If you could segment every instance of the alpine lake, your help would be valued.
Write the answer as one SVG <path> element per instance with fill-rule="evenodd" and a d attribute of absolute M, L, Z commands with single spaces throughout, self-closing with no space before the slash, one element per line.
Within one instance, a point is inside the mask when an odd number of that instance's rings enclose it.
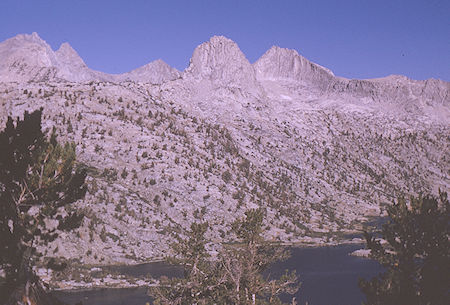
<path fill-rule="evenodd" d="M 376 262 L 363 257 L 353 256 L 349 253 L 365 247 L 361 243 L 335 246 L 313 247 L 291 247 L 291 256 L 288 260 L 275 263 L 268 272 L 272 276 L 281 275 L 286 269 L 295 270 L 301 283 L 301 287 L 295 296 L 299 305 L 360 305 L 365 299 L 358 286 L 358 278 L 369 279 L 383 271 L 382 267 Z M 139 305 L 152 304 L 152 299 L 147 294 L 147 288 L 105 288 L 91 290 L 57 291 L 53 293 L 56 297 L 70 305 L 74 305 L 80 302 L 84 305 Z M 130 266 L 115 266 L 116 271 L 124 275 L 135 276 L 151 275 L 152 277 L 157 278 L 163 275 L 171 277 L 176 276 L 182 276 L 182 271 L 180 267 L 167 264 L 163 262 L 156 262 Z M 282 300 L 286 302 L 290 300 L 290 296 L 283 296 Z"/>

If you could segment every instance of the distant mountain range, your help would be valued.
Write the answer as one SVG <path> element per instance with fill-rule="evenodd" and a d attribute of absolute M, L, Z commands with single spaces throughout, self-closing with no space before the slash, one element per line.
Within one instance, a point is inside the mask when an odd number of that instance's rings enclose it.
<path fill-rule="evenodd" d="M 137 69 L 127 73 L 117 75 L 109 74 L 89 69 L 73 48 L 67 43 L 63 43 L 57 51 L 53 51 L 49 45 L 37 35 L 37 32 L 30 35 L 25 34 L 16 36 L 1 43 L 0 46 L 0 57 L 2 61 L 0 64 L 0 81 L 17 81 L 19 82 L 30 81 L 40 82 L 54 80 L 61 80 L 75 82 L 104 81 L 114 82 L 131 81 L 138 81 L 148 83 L 159 83 L 177 78 L 180 74 L 176 69 L 172 68 L 160 59 Z"/>
<path fill-rule="evenodd" d="M 21 116 L 24 111 L 44 107 L 44 128 L 58 127 L 61 139 L 76 141 L 79 160 L 90 166 L 89 195 L 79 206 L 87 215 L 84 225 L 76 234 L 63 233 L 51 246 L 47 256 L 82 257 L 85 262 L 137 262 L 167 254 L 172 232 L 181 232 L 195 221 L 207 221 L 213 226 L 209 236 L 219 245 L 233 221 L 250 208 L 261 207 L 267 209 L 266 239 L 289 243 L 330 244 L 342 242 L 361 230 L 368 217 L 380 215 L 383 206 L 398 197 L 450 189 L 450 83 L 435 79 L 419 81 L 396 75 L 367 80 L 349 79 L 336 76 L 329 70 L 304 58 L 297 51 L 274 46 L 252 65 L 234 41 L 221 36 L 215 36 L 195 49 L 187 69 L 178 71 L 159 60 L 127 73 L 115 75 L 91 70 L 66 42 L 56 52 L 35 33 L 28 35 L 19 35 L 0 43 L 0 127 L 8 115 Z"/>

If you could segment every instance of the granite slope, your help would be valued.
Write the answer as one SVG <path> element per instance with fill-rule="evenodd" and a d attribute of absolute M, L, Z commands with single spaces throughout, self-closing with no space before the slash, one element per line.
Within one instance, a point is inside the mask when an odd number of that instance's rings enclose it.
<path fill-rule="evenodd" d="M 450 83 L 439 80 L 416 81 L 400 75 L 368 80 L 351 80 L 336 76 L 329 70 L 302 57 L 297 51 L 273 47 L 252 65 L 235 43 L 226 37 L 215 36 L 195 49 L 187 69 L 179 73 L 160 60 L 123 75 L 111 75 L 90 70 L 67 43 L 55 52 L 35 34 L 18 36 L 0 44 L 0 126 L 8 115 L 21 116 L 24 111 L 44 107 L 44 128 L 56 127 L 62 139 L 76 142 L 79 159 L 90 168 L 88 197 L 77 205 L 87 216 L 81 229 L 70 234 L 65 233 L 48 248 L 46 255 L 73 258 L 83 257 L 83 262 L 98 263 L 137 262 L 160 257 L 168 251 L 172 233 L 181 233 L 194 221 L 208 221 L 211 225 L 212 250 L 228 239 L 225 233 L 232 222 L 250 208 L 261 207 L 267 211 L 266 239 L 285 243 L 334 244 L 348 240 L 350 235 L 359 232 L 370 217 L 376 216 L 397 196 L 449 190 Z"/>

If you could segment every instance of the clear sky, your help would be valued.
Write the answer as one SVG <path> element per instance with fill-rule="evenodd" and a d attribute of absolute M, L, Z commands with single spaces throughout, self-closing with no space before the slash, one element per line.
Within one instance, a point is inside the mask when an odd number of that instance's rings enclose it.
<path fill-rule="evenodd" d="M 0 42 L 21 33 L 36 32 L 56 50 L 62 42 L 69 42 L 90 68 L 110 73 L 120 73 L 128 71 L 160 58 L 179 70 L 186 68 L 194 48 L 214 35 L 223 35 L 235 41 L 250 61 L 254 62 L 273 45 L 294 49 L 307 58 L 332 70 L 336 75 L 351 78 L 367 78 L 382 77 L 391 74 L 402 74 L 414 79 L 439 78 L 450 82 L 450 0 L 444 0 L 285 0 L 188 0 L 182 1 L 162 0 L 158 1 L 127 0 L 0 0 Z"/>

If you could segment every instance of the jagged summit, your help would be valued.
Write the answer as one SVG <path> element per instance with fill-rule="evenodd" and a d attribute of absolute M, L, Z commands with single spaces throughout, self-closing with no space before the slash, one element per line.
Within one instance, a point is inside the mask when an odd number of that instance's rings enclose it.
<path fill-rule="evenodd" d="M 311 62 L 299 54 L 296 50 L 281 48 L 277 46 L 273 46 L 260 58 L 256 61 L 254 65 L 256 72 L 257 78 L 262 80 L 266 79 L 273 80 L 286 79 L 300 81 L 311 82 L 317 85 L 324 86 L 326 87 L 330 81 L 334 78 L 334 74 L 330 70 Z"/>
<path fill-rule="evenodd" d="M 66 42 L 61 44 L 60 48 L 54 53 L 57 59 L 56 70 L 57 68 L 57 77 L 67 81 L 78 82 L 85 82 L 94 80 L 109 81 L 113 81 L 113 76 L 108 74 L 93 70 L 89 69 L 83 60 L 78 54 L 70 45 L 70 44 Z"/>
<path fill-rule="evenodd" d="M 141 82 L 149 83 L 158 84 L 171 80 L 173 80 L 180 77 L 180 73 L 177 69 L 173 68 L 161 59 L 158 59 L 143 66 L 124 74 L 120 75 L 120 78 L 123 80 Z"/>
<path fill-rule="evenodd" d="M 83 81 L 90 80 L 95 73 L 88 68 L 73 48 L 67 43 L 63 43 L 59 49 L 55 52 L 46 42 L 39 37 L 37 33 L 30 34 L 21 34 L 0 43 L 0 81 L 44 81 L 61 79 L 71 81 Z"/>
<path fill-rule="evenodd" d="M 66 42 L 62 44 L 61 44 L 60 48 L 55 52 L 55 54 L 58 58 L 59 64 L 66 65 L 70 65 L 79 67 L 88 68 L 83 60 L 78 54 L 70 45 L 70 44 Z"/>
<path fill-rule="evenodd" d="M 12 64 L 20 65 L 23 64 L 42 67 L 49 67 L 55 64 L 56 60 L 51 47 L 35 33 L 29 34 L 21 34 L 0 43 L 0 59 L 1 57 L 0 65 L 5 66 Z"/>
<path fill-rule="evenodd" d="M 334 100 L 345 95 L 345 101 L 351 96 L 359 100 L 364 98 L 385 103 L 423 99 L 425 104 L 447 104 L 450 96 L 450 83 L 438 80 L 415 81 L 403 76 L 393 75 L 382 78 L 369 80 L 352 80 L 335 76 L 330 70 L 308 60 L 296 51 L 275 46 L 271 48 L 252 65 L 247 59 L 235 42 L 223 36 L 214 36 L 197 47 L 194 51 L 188 67 L 185 71 L 179 72 L 161 60 L 155 61 L 127 73 L 115 75 L 92 70 L 68 43 L 63 43 L 56 52 L 36 33 L 21 34 L 0 43 L 0 82 L 29 82 L 63 81 L 76 82 L 105 81 L 118 83 L 128 81 L 155 84 L 159 84 L 178 79 L 177 86 L 190 92 L 197 92 L 199 99 L 206 100 L 213 95 L 226 96 L 232 104 L 236 102 L 236 93 L 241 97 L 252 96 L 261 101 L 269 97 L 275 99 L 307 98 L 313 90 L 318 95 L 331 95 Z M 226 90 L 216 90 L 218 87 Z M 225 91 L 231 88 L 231 92 Z"/>
<path fill-rule="evenodd" d="M 247 84 L 255 82 L 255 73 L 252 66 L 235 42 L 223 36 L 213 36 L 209 41 L 201 44 L 194 51 L 189 66 L 185 71 L 186 74 L 197 79 L 206 79 L 214 81 L 237 82 Z"/>
<path fill-rule="evenodd" d="M 0 44 L 0 81 L 26 81 L 38 79 L 43 80 L 54 77 L 56 72 L 54 68 L 57 66 L 57 60 L 55 55 L 50 46 L 35 33 L 31 34 L 32 35 L 24 34 L 18 35 L 5 41 Z"/>
<path fill-rule="evenodd" d="M 155 83 L 160 83 L 180 77 L 180 72 L 166 64 L 162 60 L 158 60 L 130 72 L 118 75 L 114 75 L 92 70 L 85 63 L 75 50 L 71 47 L 69 43 L 63 43 L 57 51 L 53 51 L 49 45 L 35 33 L 29 34 L 20 34 L 1 43 L 0 44 L 0 82 L 16 82 L 31 81 L 36 82 L 51 81 L 56 81 L 85 82 L 94 80 L 99 81 L 108 81 L 112 82 L 133 81 Z"/>
<path fill-rule="evenodd" d="M 41 44 L 46 44 L 46 42 L 35 32 L 31 33 L 33 34 L 19 34 L 7 40 L 8 41 L 13 41 L 18 43 L 23 42 L 29 42 Z"/>

